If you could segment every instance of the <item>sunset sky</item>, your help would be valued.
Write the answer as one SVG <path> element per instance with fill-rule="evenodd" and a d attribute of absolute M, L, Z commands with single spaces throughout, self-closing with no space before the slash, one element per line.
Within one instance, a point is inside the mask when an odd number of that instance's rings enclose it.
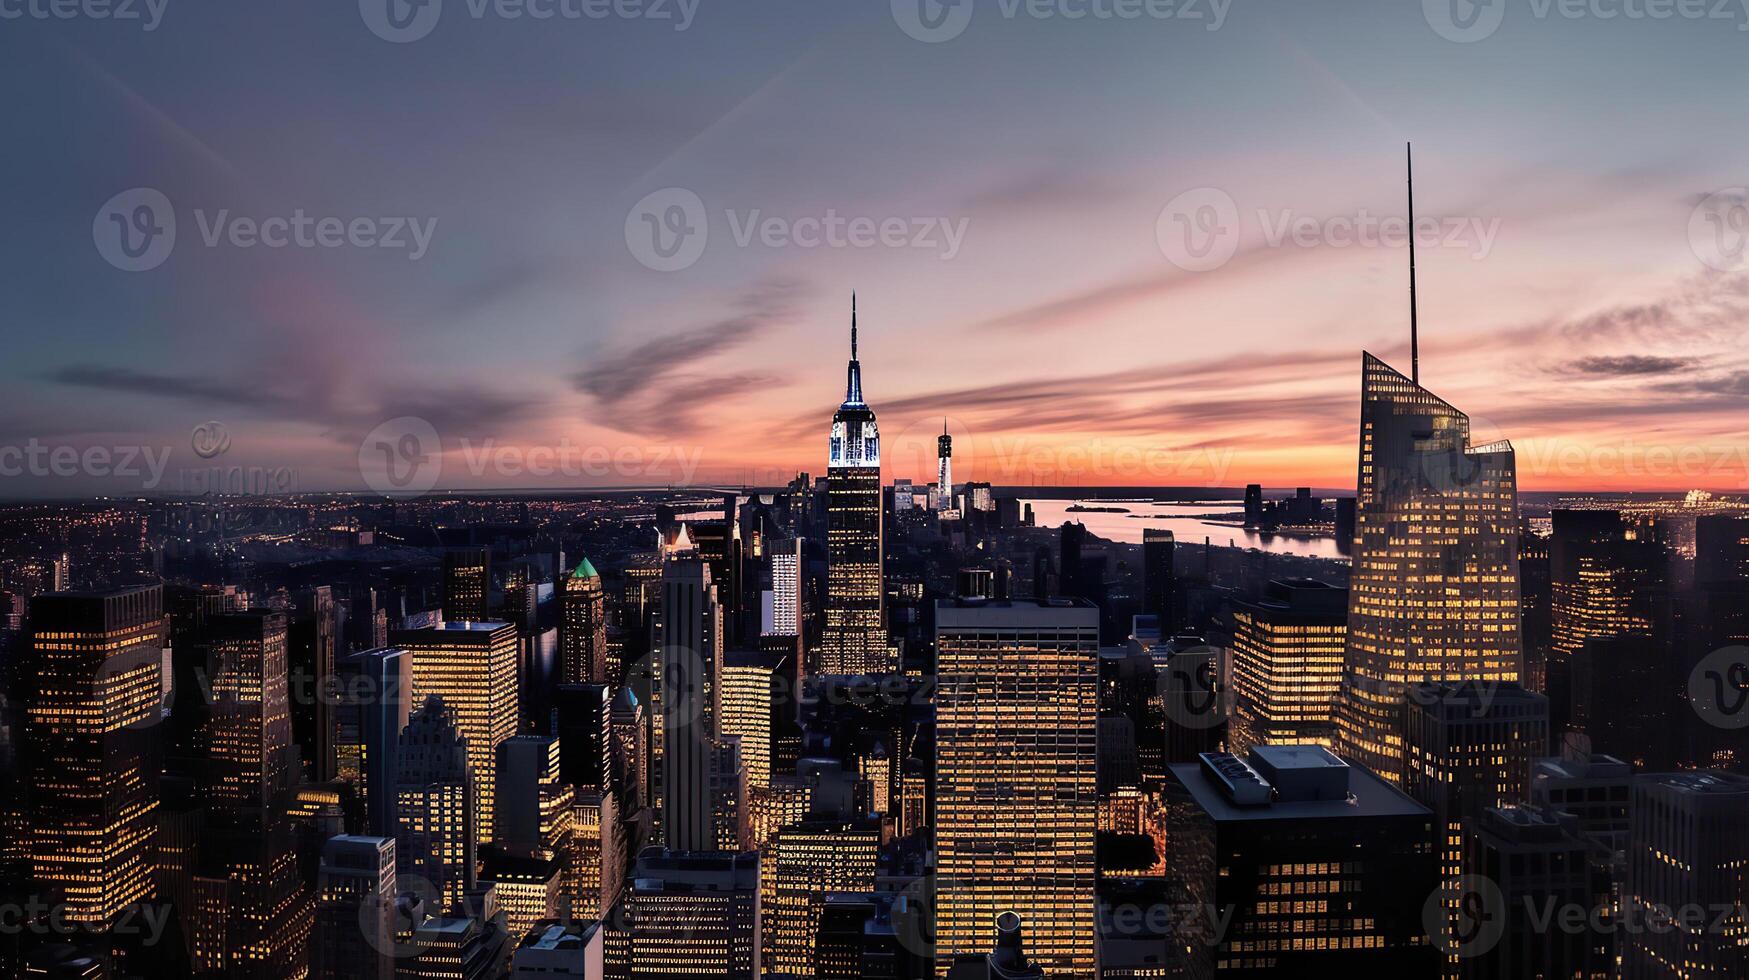
<path fill-rule="evenodd" d="M 824 472 L 827 426 L 843 392 L 851 290 L 858 294 L 865 389 L 886 438 L 886 476 L 928 480 L 944 416 L 957 440 L 956 477 L 998 483 L 1353 486 L 1362 349 L 1408 369 L 1407 250 L 1399 243 L 1347 244 L 1343 222 L 1404 215 L 1403 144 L 1414 141 L 1417 215 L 1439 222 L 1418 253 L 1424 384 L 1474 417 L 1478 441 L 1513 440 L 1524 489 L 1749 489 L 1749 277 L 1730 260 L 1744 227 L 1749 141 L 1737 103 L 1749 84 L 1749 11 L 1700 20 L 1627 18 L 1612 0 L 1575 19 L 1533 0 L 1506 0 L 1497 30 L 1474 42 L 1442 37 L 1438 1 L 1317 3 L 1195 0 L 1171 18 L 1061 17 L 1115 0 L 976 0 L 962 34 L 933 44 L 906 34 L 903 0 L 699 0 L 683 31 L 678 0 L 635 18 L 537 20 L 450 0 L 427 37 L 395 44 L 372 33 L 358 3 L 168 2 L 155 29 L 113 20 L 0 20 L 7 150 L 0 158 L 5 337 L 0 446 L 167 447 L 172 470 L 220 465 L 285 470 L 299 489 L 361 489 L 360 440 L 386 420 L 420 417 L 442 436 L 444 488 L 783 481 L 796 470 Z M 213 221 L 293 216 L 412 220 L 432 228 L 428 250 L 207 245 Z M 174 202 L 178 239 L 166 262 L 141 273 L 113 268 L 93 241 L 106 200 L 144 186 Z M 702 255 L 679 271 L 659 271 L 637 247 L 640 201 L 674 187 L 698 196 L 709 228 Z M 1239 221 L 1230 261 L 1203 272 L 1173 262 L 1168 203 L 1229 200 Z M 904 224 L 904 243 L 808 247 L 805 223 L 831 214 Z M 616 454 L 601 476 L 534 476 L 494 461 L 572 445 Z M 136 477 L 0 474 L 0 497 L 130 491 Z M 212 460 L 192 453 L 190 431 L 216 420 L 231 442 Z"/>

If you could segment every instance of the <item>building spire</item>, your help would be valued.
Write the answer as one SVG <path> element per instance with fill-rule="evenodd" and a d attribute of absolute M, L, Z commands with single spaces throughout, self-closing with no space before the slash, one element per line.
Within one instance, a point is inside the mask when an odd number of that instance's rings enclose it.
<path fill-rule="evenodd" d="M 1419 340 L 1416 286 L 1415 247 L 1415 225 L 1413 201 L 1412 145 L 1406 142 L 1406 157 L 1408 205 L 1409 255 L 1409 288 L 1411 324 L 1412 381 L 1419 387 Z"/>
<path fill-rule="evenodd" d="M 860 368 L 858 357 L 858 337 L 855 294 L 853 290 L 852 305 L 851 344 L 851 355 L 848 367 L 845 405 L 861 405 L 863 401 Z"/>

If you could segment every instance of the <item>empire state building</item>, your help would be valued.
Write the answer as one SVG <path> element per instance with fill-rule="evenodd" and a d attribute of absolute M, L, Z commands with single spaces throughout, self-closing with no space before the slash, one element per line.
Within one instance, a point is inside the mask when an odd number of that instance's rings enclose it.
<path fill-rule="evenodd" d="M 864 401 L 857 349 L 856 309 L 853 295 L 850 356 L 845 400 L 834 416 L 830 440 L 827 488 L 827 592 L 819 671 L 831 675 L 880 674 L 894 671 L 883 618 L 883 518 L 879 437 L 875 414 Z"/>

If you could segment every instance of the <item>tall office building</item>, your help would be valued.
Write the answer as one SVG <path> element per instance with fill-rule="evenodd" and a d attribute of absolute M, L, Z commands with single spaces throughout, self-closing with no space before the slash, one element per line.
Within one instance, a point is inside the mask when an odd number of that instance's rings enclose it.
<path fill-rule="evenodd" d="M 882 837 L 878 819 L 821 818 L 804 821 L 780 830 L 761 852 L 761 915 L 765 970 L 772 973 L 812 977 L 818 960 L 816 948 L 826 897 L 833 893 L 874 891 L 876 884 L 876 861 Z"/>
<path fill-rule="evenodd" d="M 402 735 L 398 749 L 397 831 L 396 840 L 398 874 L 403 878 L 417 878 L 429 885 L 439 907 L 429 914 L 440 915 L 458 908 L 468 890 L 475 886 L 479 838 L 476 800 L 477 774 L 471 763 L 471 750 L 454 714 L 440 696 L 430 696 L 419 706 Z"/>
<path fill-rule="evenodd" d="M 342 835 L 330 838 L 323 847 L 317 882 L 316 932 L 312 948 L 311 980 L 392 980 L 394 975 L 395 909 L 397 890 L 395 842 L 392 838 Z"/>
<path fill-rule="evenodd" d="M 447 550 L 444 554 L 442 613 L 445 620 L 465 622 L 477 622 L 489 620 L 491 551 L 484 547 L 461 547 Z"/>
<path fill-rule="evenodd" d="M 1624 940 L 1621 975 L 1626 980 L 1649 980 L 1653 978 L 1738 977 L 1749 975 L 1749 925 L 1742 910 L 1749 907 L 1749 813 L 1749 776 L 1717 770 L 1641 776 L 1634 783 L 1626 883 L 1621 898 Z M 1694 909 L 1709 910 L 1696 916 Z"/>
<path fill-rule="evenodd" d="M 1454 925 L 1459 921 L 1461 893 L 1456 884 L 1462 874 L 1466 833 L 1486 809 L 1526 802 L 1533 763 L 1549 751 L 1548 699 L 1513 684 L 1492 685 L 1473 682 L 1412 684 L 1407 693 L 1404 726 L 1405 747 L 1404 792 L 1434 812 L 1434 848 Z M 1457 974 L 1456 956 L 1448 962 L 1448 976 Z"/>
<path fill-rule="evenodd" d="M 741 760 L 745 767 L 749 789 L 763 790 L 770 787 L 774 739 L 779 721 L 776 708 L 781 703 L 779 687 L 787 680 L 780 672 L 790 661 L 784 655 L 751 651 L 728 651 L 724 656 L 722 679 L 720 735 L 739 737 Z"/>
<path fill-rule="evenodd" d="M 27 767 L 29 854 L 32 876 L 62 907 L 65 921 L 94 928 L 112 927 L 126 906 L 151 897 L 158 808 L 158 767 L 147 728 L 158 721 L 164 618 L 161 586 L 97 593 L 55 593 L 36 596 L 29 604 L 34 687 L 27 701 L 23 757 Z"/>
<path fill-rule="evenodd" d="M 209 775 L 207 782 L 212 812 L 229 820 L 258 819 L 277 794 L 290 789 L 294 776 L 290 771 L 292 728 L 287 683 L 288 622 L 283 613 L 258 610 L 214 617 L 208 622 L 212 664 Z"/>
<path fill-rule="evenodd" d="M 336 765 L 331 714 L 333 699 L 325 695 L 334 677 L 338 652 L 337 635 L 339 621 L 331 586 L 320 585 L 299 593 L 288 621 L 287 661 L 293 688 L 291 699 L 292 738 L 298 747 L 304 773 L 310 782 L 325 782 L 334 779 Z"/>
<path fill-rule="evenodd" d="M 1270 582 L 1261 601 L 1234 601 L 1231 665 L 1233 696 L 1230 736 L 1234 752 L 1239 755 L 1258 745 L 1301 744 L 1334 745 L 1334 706 L 1341 684 L 1346 643 L 1348 591 L 1312 579 L 1292 579 Z"/>
<path fill-rule="evenodd" d="M 663 835 L 668 848 L 679 852 L 715 850 L 710 785 L 716 729 L 717 671 L 722 661 L 722 616 L 709 566 L 699 558 L 669 561 L 663 580 L 660 695 L 659 708 Z"/>
<path fill-rule="evenodd" d="M 1175 537 L 1172 531 L 1156 528 L 1143 528 L 1144 613 L 1156 616 L 1162 636 L 1169 637 L 1175 635 L 1179 628 L 1179 603 L 1175 570 Z"/>
<path fill-rule="evenodd" d="M 936 945 L 937 975 L 944 974 L 957 955 L 987 952 L 997 913 L 1012 910 L 1025 921 L 1032 955 L 1049 976 L 1091 980 L 1094 975 L 1097 702 L 1099 611 L 1089 604 L 1063 600 L 971 601 L 937 604 L 936 613 L 938 672 L 935 796 L 935 842 L 937 850 Z"/>
<path fill-rule="evenodd" d="M 517 682 L 518 642 L 514 625 L 503 622 L 447 621 L 422 629 L 396 631 L 390 642 L 412 655 L 414 695 L 418 704 L 435 694 L 454 713 L 459 733 L 465 738 L 477 785 L 478 824 L 481 841 L 494 840 L 496 746 L 517 733 L 519 714 Z"/>
<path fill-rule="evenodd" d="M 1197 762 L 1171 765 L 1175 802 L 1171 809 L 1169 864 L 1185 879 L 1188 909 L 1215 910 L 1227 920 L 1185 919 L 1178 939 L 1188 959 L 1188 976 L 1197 980 L 1219 977 L 1346 976 L 1428 977 L 1437 975 L 1437 957 L 1424 932 L 1422 907 L 1439 882 L 1430 843 L 1431 812 L 1364 768 L 1347 764 L 1319 745 L 1255 747 L 1246 761 L 1225 753 L 1204 754 Z"/>
<path fill-rule="evenodd" d="M 395 827 L 398 746 L 401 733 L 410 720 L 413 706 L 412 654 L 395 648 L 380 648 L 348 654 L 337 661 L 334 705 L 331 710 L 338 778 L 353 785 L 365 800 L 365 828 L 371 837 L 394 837 Z"/>
<path fill-rule="evenodd" d="M 1518 681 L 1521 658 L 1517 548 L 1518 518 L 1515 455 L 1509 443 L 1473 447 L 1468 417 L 1368 353 L 1364 357 L 1356 539 L 1350 585 L 1350 609 L 1344 677 L 1335 717 L 1341 752 L 1392 783 L 1401 781 L 1404 753 L 1400 710 L 1405 685 L 1422 681 Z"/>
<path fill-rule="evenodd" d="M 712 977 L 721 980 L 757 980 L 766 974 L 761 964 L 760 854 L 681 854 L 651 849 L 640 855 L 624 896 L 622 914 L 610 917 L 606 968 L 609 975 L 634 980 L 667 980 L 682 976 Z"/>
<path fill-rule="evenodd" d="M 801 611 L 800 602 L 803 540 L 798 537 L 775 543 L 768 550 L 768 557 L 771 587 L 762 596 L 762 634 L 768 636 L 800 636 Z"/>
<path fill-rule="evenodd" d="M 948 431 L 947 421 L 944 417 L 942 434 L 938 439 L 937 507 L 940 511 L 953 510 L 952 438 Z"/>
<path fill-rule="evenodd" d="M 560 681 L 565 684 L 618 683 L 620 678 L 609 662 L 606 623 L 606 597 L 601 577 L 585 557 L 570 575 L 561 580 L 559 643 Z"/>
<path fill-rule="evenodd" d="M 539 734 L 511 737 L 499 745 L 496 777 L 497 827 L 496 842 L 518 847 L 568 854 L 572 840 L 574 788 L 561 777 L 561 747 L 558 739 Z"/>
<path fill-rule="evenodd" d="M 1649 527 L 1631 525 L 1613 510 L 1556 510 L 1553 514 L 1553 536 L 1551 540 L 1551 609 L 1552 657 L 1557 661 L 1570 660 L 1582 651 L 1587 640 L 1611 638 L 1627 634 L 1651 635 L 1654 591 L 1665 584 L 1665 558 L 1663 546 L 1654 539 Z"/>
<path fill-rule="evenodd" d="M 559 686 L 555 693 L 549 729 L 558 743 L 562 781 L 578 787 L 606 791 L 611 787 L 612 755 L 612 686 L 605 684 L 568 684 Z"/>
<path fill-rule="evenodd" d="M 1454 934 L 1452 946 L 1460 951 L 1457 974 L 1468 980 L 1517 980 L 1521 978 L 1614 978 L 1613 938 L 1607 930 L 1571 927 L 1546 918 L 1551 911 L 1568 918 L 1581 911 L 1589 922 L 1609 922 L 1607 881 L 1594 873 L 1588 843 L 1579 834 L 1575 816 L 1535 807 L 1504 807 L 1483 809 L 1465 831 L 1462 870 L 1468 881 L 1484 880 L 1496 887 L 1501 907 L 1485 909 L 1483 921 L 1465 927 L 1482 931 Z"/>
<path fill-rule="evenodd" d="M 894 671 L 884 620 L 883 519 L 879 437 L 875 414 L 864 401 L 857 343 L 855 304 L 853 297 L 851 348 L 845 400 L 834 416 L 831 433 L 827 485 L 827 590 L 819 672 L 831 675 L 882 674 Z"/>

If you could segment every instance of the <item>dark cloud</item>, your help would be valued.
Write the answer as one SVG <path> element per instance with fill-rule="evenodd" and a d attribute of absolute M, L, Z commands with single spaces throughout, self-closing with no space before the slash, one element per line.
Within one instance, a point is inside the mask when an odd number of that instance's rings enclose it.
<path fill-rule="evenodd" d="M 694 407 L 773 382 L 768 378 L 750 375 L 703 375 L 688 369 L 741 346 L 794 319 L 802 286 L 788 281 L 763 284 L 736 300 L 734 315 L 707 325 L 651 339 L 626 350 L 601 357 L 570 377 L 575 388 L 595 400 L 595 419 L 617 429 L 644 433 L 674 431 L 670 426 L 691 427 Z"/>
<path fill-rule="evenodd" d="M 1582 358 L 1565 365 L 1564 371 L 1594 377 L 1638 377 L 1680 373 L 1692 369 L 1698 362 L 1693 358 L 1640 355 L 1596 356 Z"/>

